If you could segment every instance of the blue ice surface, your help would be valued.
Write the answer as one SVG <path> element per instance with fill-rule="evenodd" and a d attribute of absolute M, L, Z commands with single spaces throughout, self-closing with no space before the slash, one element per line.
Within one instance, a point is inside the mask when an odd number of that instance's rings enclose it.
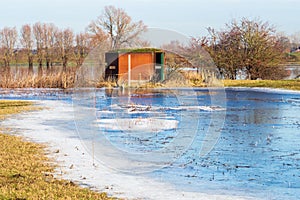
<path fill-rule="evenodd" d="M 199 157 L 199 145 L 203 142 L 201 137 L 196 137 L 194 142 L 184 156 L 179 159 L 169 167 L 154 172 L 154 176 L 156 176 L 173 183 L 179 188 L 185 188 L 190 191 L 221 193 L 233 195 L 242 195 L 265 199 L 298 199 L 300 195 L 300 102 L 300 94 L 278 93 L 258 90 L 244 89 L 226 89 L 227 102 L 226 119 L 221 135 L 218 142 L 210 153 L 203 157 Z"/>
<path fill-rule="evenodd" d="M 199 121 L 192 121 L 188 123 L 198 123 L 197 135 L 190 146 L 179 159 L 165 167 L 154 171 L 146 175 L 155 179 L 173 184 L 179 190 L 217 194 L 241 195 L 264 199 L 298 199 L 300 195 L 300 93 L 295 92 L 258 89 L 232 88 L 226 88 L 226 110 L 220 112 L 226 112 L 226 118 L 217 143 L 211 151 L 205 156 L 200 156 L 199 152 L 203 143 L 203 132 L 207 133 L 209 125 L 211 121 L 212 113 L 203 111 L 199 112 L 193 111 L 178 112 L 174 109 L 164 109 L 165 117 L 170 117 L 180 121 L 185 114 L 201 116 Z M 110 140 L 121 148 L 126 148 L 132 151 L 150 151 L 159 149 L 172 140 L 176 135 L 172 129 L 149 138 L 142 143 L 135 138 L 126 136 L 120 132 L 116 134 L 111 134 Z M 71 103 L 73 91 L 34 89 L 25 90 L 0 90 L 0 98 L 5 99 L 50 100 L 60 100 Z M 181 103 L 173 92 L 157 90 L 146 95 L 131 95 L 131 103 L 147 106 L 176 107 Z M 111 110 L 112 105 L 126 105 L 128 100 L 126 96 L 107 92 L 105 89 L 95 90 L 94 105 L 98 111 L 105 110 Z M 208 89 L 194 89 L 199 105 L 210 105 L 211 99 Z M 134 113 L 129 116 L 135 118 L 142 117 L 152 117 L 153 113 Z M 129 115 L 120 111 L 117 116 L 123 118 Z M 99 118 L 111 118 L 112 116 L 108 114 L 99 116 Z"/>

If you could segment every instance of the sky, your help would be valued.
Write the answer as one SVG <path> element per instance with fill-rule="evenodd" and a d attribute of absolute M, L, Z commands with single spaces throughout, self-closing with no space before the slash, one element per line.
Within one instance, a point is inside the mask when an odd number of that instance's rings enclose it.
<path fill-rule="evenodd" d="M 258 18 L 268 22 L 276 27 L 277 31 L 290 35 L 300 31 L 300 0 L 204 0 L 113 0 L 0 0 L 0 28 L 7 26 L 15 26 L 19 29 L 24 24 L 33 24 L 36 22 L 51 22 L 61 28 L 71 28 L 77 33 L 85 30 L 89 23 L 100 15 L 104 7 L 108 5 L 112 5 L 116 7 L 123 8 L 134 21 L 142 20 L 147 27 L 156 28 L 167 29 L 178 32 L 187 36 L 193 36 L 195 37 L 208 35 L 207 28 L 211 27 L 217 30 L 224 28 L 225 24 L 234 19 L 239 19 L 243 17 L 254 19 Z"/>

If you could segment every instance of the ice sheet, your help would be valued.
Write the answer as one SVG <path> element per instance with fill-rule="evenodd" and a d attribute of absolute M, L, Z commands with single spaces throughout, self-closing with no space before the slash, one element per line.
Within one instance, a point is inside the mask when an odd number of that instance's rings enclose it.
<path fill-rule="evenodd" d="M 95 190 L 108 193 L 110 195 L 127 199 L 162 199 L 166 200 L 183 199 L 199 199 L 203 200 L 210 199 L 230 200 L 235 199 L 251 199 L 245 197 L 218 195 L 214 195 L 202 193 L 189 192 L 176 190 L 172 185 L 162 182 L 155 181 L 143 175 L 130 175 L 111 170 L 95 160 L 86 150 L 79 139 L 74 125 L 73 116 L 73 109 L 72 105 L 58 101 L 37 101 L 38 104 L 48 108 L 43 110 L 26 113 L 17 115 L 5 121 L 1 122 L 1 126 L 10 127 L 14 130 L 18 130 L 19 134 L 32 141 L 48 145 L 49 154 L 59 165 L 56 170 L 56 176 L 59 178 L 68 179 Z"/>

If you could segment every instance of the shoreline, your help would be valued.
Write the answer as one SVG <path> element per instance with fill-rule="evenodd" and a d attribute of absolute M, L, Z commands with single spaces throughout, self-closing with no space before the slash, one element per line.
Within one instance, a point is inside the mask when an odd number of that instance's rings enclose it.
<path fill-rule="evenodd" d="M 246 197 L 219 195 L 213 195 L 202 193 L 185 192 L 176 190 L 172 185 L 166 183 L 155 181 L 149 178 L 142 176 L 124 174 L 111 170 L 95 160 L 86 150 L 77 135 L 75 125 L 71 123 L 73 119 L 73 108 L 71 104 L 64 103 L 60 101 L 35 101 L 38 106 L 42 106 L 48 108 L 42 110 L 19 114 L 12 117 L 2 122 L 1 124 L 16 130 L 18 134 L 31 141 L 48 145 L 49 158 L 53 159 L 58 166 L 56 169 L 56 177 L 60 179 L 64 179 L 73 181 L 81 186 L 86 187 L 99 192 L 105 192 L 111 196 L 128 199 L 218 199 L 251 199 Z"/>
<path fill-rule="evenodd" d="M 180 87 L 173 86 L 166 87 L 168 86 L 166 86 L 149 88 L 145 87 L 141 87 L 143 89 L 150 89 L 148 90 L 155 89 L 218 89 L 223 88 L 227 89 L 227 88 L 248 89 L 261 89 L 266 90 L 268 89 L 273 90 L 297 92 L 300 92 L 300 90 L 277 87 L 257 86 L 249 86 L 239 85 L 233 86 L 224 84 L 220 86 L 213 86 L 209 87 L 205 86 L 206 87 L 196 86 L 178 86 Z M 14 91 L 24 91 L 28 92 L 35 91 L 46 91 L 44 90 L 53 91 L 73 91 L 74 89 L 78 89 L 77 87 L 67 88 L 58 88 L 38 87 L 34 87 L 14 88 L 6 88 L 0 87 L 0 92 L 2 91 L 6 91 L 6 94 L 11 92 Z M 89 89 L 98 90 L 113 89 L 117 89 L 121 87 L 84 87 L 82 88 Z M 139 87 L 138 88 L 133 87 L 129 89 L 135 89 L 139 88 Z"/>
<path fill-rule="evenodd" d="M 280 88 L 263 87 L 250 87 L 236 86 L 237 87 L 230 86 L 226 87 L 228 86 L 224 87 L 226 89 L 231 89 L 242 90 L 246 91 L 249 90 L 261 92 L 277 93 L 282 94 L 288 93 L 291 94 L 300 94 L 300 90 L 296 90 Z"/>

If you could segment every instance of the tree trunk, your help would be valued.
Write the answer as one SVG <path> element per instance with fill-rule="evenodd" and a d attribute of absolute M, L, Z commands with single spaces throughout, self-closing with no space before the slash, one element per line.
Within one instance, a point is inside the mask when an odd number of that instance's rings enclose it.
<path fill-rule="evenodd" d="M 63 72 L 66 72 L 67 70 L 67 65 L 68 61 L 67 57 L 63 57 Z"/>
<path fill-rule="evenodd" d="M 78 69 L 82 64 L 84 59 L 82 58 L 80 58 L 76 60 L 76 68 Z"/>
<path fill-rule="evenodd" d="M 33 74 L 33 58 L 32 57 L 28 57 L 28 68 L 29 66 L 28 70 L 30 71 L 27 71 L 31 74 Z"/>
<path fill-rule="evenodd" d="M 246 67 L 247 73 L 247 79 L 250 80 L 251 80 L 251 67 L 249 66 Z"/>
<path fill-rule="evenodd" d="M 237 70 L 235 68 L 233 71 L 233 80 L 236 80 Z"/>
<path fill-rule="evenodd" d="M 46 65 L 47 73 L 50 69 L 50 59 L 48 57 L 46 60 Z"/>
<path fill-rule="evenodd" d="M 32 74 L 33 74 L 33 63 L 31 62 L 29 62 L 29 73 Z"/>
<path fill-rule="evenodd" d="M 42 76 L 43 74 L 42 62 L 40 60 L 38 70 L 38 76 Z"/>
<path fill-rule="evenodd" d="M 9 60 L 5 60 L 5 69 L 6 73 L 10 73 L 10 64 Z"/>

